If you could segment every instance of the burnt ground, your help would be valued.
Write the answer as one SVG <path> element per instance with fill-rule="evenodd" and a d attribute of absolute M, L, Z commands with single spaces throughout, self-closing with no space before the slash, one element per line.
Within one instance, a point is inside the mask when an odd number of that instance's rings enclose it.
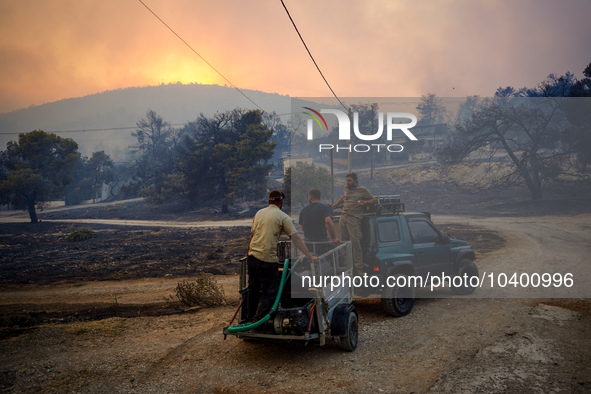
<path fill-rule="evenodd" d="M 160 278 L 175 281 L 187 280 L 200 273 L 219 275 L 235 274 L 238 269 L 238 259 L 244 255 L 249 234 L 249 227 L 191 228 L 176 228 L 121 226 L 86 223 L 82 224 L 51 222 L 42 222 L 34 225 L 27 223 L 0 223 L 0 281 L 3 291 L 33 291 L 49 287 L 77 286 L 98 281 L 124 283 L 129 281 Z M 171 290 L 145 305 L 141 303 L 117 304 L 115 296 L 108 301 L 89 299 L 82 303 L 72 297 L 73 304 L 66 298 L 53 302 L 37 304 L 24 297 L 17 302 L 0 305 L 0 337 L 19 335 L 33 327 L 49 322 L 65 322 L 102 319 L 115 316 L 166 315 L 183 311 L 183 306 L 163 299 L 174 294 Z M 82 241 L 68 241 L 68 235 L 82 227 L 95 231 L 96 237 Z M 132 203 L 125 211 L 133 212 L 133 208 L 145 205 Z"/>
<path fill-rule="evenodd" d="M 51 283 L 102 280 L 123 280 L 149 277 L 186 276 L 204 272 L 218 275 L 237 272 L 237 260 L 245 254 L 249 231 L 249 227 L 203 228 L 175 228 L 115 226 L 99 224 L 82 224 L 51 222 L 42 222 L 35 225 L 24 223 L 10 223 L 0 224 L 0 246 L 2 253 L 0 260 L 0 284 L 47 284 Z M 82 241 L 69 241 L 67 235 L 82 228 L 88 228 L 96 232 L 96 237 Z"/>
<path fill-rule="evenodd" d="M 188 228 L 112 225 L 47 221 L 65 219 L 106 219 L 133 220 L 148 217 L 152 220 L 162 220 L 173 223 L 180 222 L 177 211 L 182 209 L 181 205 L 169 204 L 162 207 L 154 207 L 139 200 L 128 203 L 58 210 L 41 213 L 42 222 L 34 225 L 29 223 L 0 223 L 0 267 L 0 282 L 5 290 L 14 290 L 27 286 L 28 291 L 47 286 L 80 284 L 98 281 L 127 281 L 148 278 L 161 278 L 183 280 L 199 274 L 230 275 L 238 273 L 239 261 L 245 254 L 251 228 L 245 226 L 231 227 Z M 27 305 L 25 309 L 22 303 L 0 306 L 0 327 L 5 327 L 3 334 L 10 336 L 21 332 L 10 328 L 15 326 L 27 328 L 46 322 L 102 319 L 107 317 L 135 315 L 139 309 L 134 305 L 97 304 L 90 302 L 77 305 L 60 304 L 48 305 Z M 505 240 L 496 232 L 463 224 L 446 224 L 440 226 L 441 230 L 455 238 L 469 241 L 481 257 L 503 247 Z M 224 215 L 194 211 L 180 215 L 183 222 L 235 218 L 244 218 L 244 214 Z M 183 311 L 178 306 L 161 300 L 155 304 L 143 307 L 142 315 L 163 315 Z M 83 228 L 94 230 L 96 237 L 81 241 L 69 241 L 68 234 Z M 23 307 L 28 313 L 22 313 Z"/>
<path fill-rule="evenodd" d="M 360 348 L 351 355 L 344 355 L 332 345 L 320 352 L 316 346 L 242 344 L 234 338 L 221 341 L 220 328 L 228 323 L 238 303 L 236 275 L 239 260 L 245 253 L 249 235 L 249 227 L 187 227 L 135 226 L 58 222 L 65 219 L 155 220 L 180 223 L 252 218 L 253 209 L 243 208 L 224 216 L 211 209 L 191 210 L 177 203 L 154 207 L 139 201 L 120 203 L 108 203 L 74 209 L 50 209 L 40 213 L 42 224 L 0 223 L 0 281 L 2 288 L 0 310 L 0 390 L 18 392 L 136 392 L 186 391 L 197 392 L 275 392 L 284 390 L 342 392 L 377 391 L 381 392 L 520 391 L 556 391 L 585 392 L 591 385 L 588 362 L 589 300 L 466 300 L 419 299 L 412 314 L 399 320 L 385 317 L 376 300 L 356 300 L 362 323 Z M 541 202 L 530 202 L 527 191 L 522 187 L 471 195 L 450 180 L 433 175 L 417 182 L 410 181 L 405 170 L 384 172 L 372 183 L 365 172 L 359 175 L 374 194 L 401 194 L 410 211 L 429 211 L 436 215 L 530 217 L 551 215 L 573 217 L 591 212 L 590 191 L 551 190 Z M 166 300 L 177 282 L 189 279 L 201 271 L 214 274 L 225 287 L 229 305 L 217 308 L 188 310 Z M 493 264 L 497 252 L 518 249 L 509 236 L 469 224 L 438 224 L 444 233 L 471 243 L 483 264 Z M 95 230 L 97 237 L 76 243 L 66 240 L 70 233 L 83 227 Z M 293 357 L 282 357 L 286 349 Z"/>
<path fill-rule="evenodd" d="M 146 203 L 143 199 L 127 200 L 124 204 L 112 203 L 89 204 L 82 207 L 74 207 L 70 209 L 64 207 L 39 213 L 39 217 L 43 220 L 82 219 L 103 219 L 126 220 L 156 220 L 176 222 L 181 223 L 186 222 L 232 220 L 252 218 L 257 210 L 265 206 L 264 201 L 247 205 L 231 206 L 229 214 L 220 214 L 218 207 L 208 207 L 193 209 L 186 204 L 178 202 L 165 203 L 161 205 L 154 205 Z"/>
<path fill-rule="evenodd" d="M 44 284 L 84 281 L 107 280 L 120 280 L 193 275 L 203 272 L 218 275 L 238 273 L 238 260 L 245 255 L 250 232 L 250 227 L 225 227 L 193 228 L 118 226 L 88 223 L 65 223 L 43 221 L 35 225 L 26 223 L 0 223 L 0 249 L 2 253 L 0 260 L 0 284 Z M 459 224 L 440 225 L 441 230 L 454 238 L 468 241 L 479 254 L 487 254 L 502 247 L 505 241 L 498 233 L 472 226 Z M 81 241 L 68 241 L 68 234 L 86 227 L 96 232 L 96 237 Z M 135 206 L 139 211 L 150 208 L 142 204 L 134 203 L 130 206 L 122 205 L 119 209 L 126 210 L 128 219 L 142 216 L 133 212 Z M 73 209 L 42 216 L 55 220 L 64 217 L 80 216 Z M 94 208 L 94 215 L 109 219 L 109 215 L 101 215 L 101 208 Z M 159 219 L 168 219 L 165 215 Z"/>

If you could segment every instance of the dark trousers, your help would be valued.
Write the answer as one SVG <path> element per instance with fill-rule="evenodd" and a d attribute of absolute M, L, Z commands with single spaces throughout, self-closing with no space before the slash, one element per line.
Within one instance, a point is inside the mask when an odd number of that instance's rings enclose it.
<path fill-rule="evenodd" d="M 248 256 L 247 262 L 248 274 L 248 288 L 247 307 L 248 311 L 247 316 L 247 320 L 259 320 L 269 313 L 274 303 L 278 290 L 279 284 L 278 263 L 264 262 L 252 256 Z"/>

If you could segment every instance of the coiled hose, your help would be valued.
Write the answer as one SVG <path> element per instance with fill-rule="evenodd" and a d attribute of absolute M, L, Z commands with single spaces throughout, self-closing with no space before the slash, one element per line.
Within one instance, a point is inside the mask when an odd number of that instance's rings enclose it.
<path fill-rule="evenodd" d="M 274 303 L 272 307 L 270 312 L 264 317 L 260 320 L 256 322 L 240 324 L 228 327 L 227 330 L 230 333 L 235 333 L 248 331 L 259 327 L 263 325 L 269 321 L 271 317 L 272 313 L 276 312 L 278 307 L 284 286 L 289 277 L 289 275 L 301 259 L 298 259 L 292 266 L 291 270 L 288 270 L 289 263 L 289 259 L 286 259 L 284 263 L 283 271 L 279 286 L 278 292 Z"/>

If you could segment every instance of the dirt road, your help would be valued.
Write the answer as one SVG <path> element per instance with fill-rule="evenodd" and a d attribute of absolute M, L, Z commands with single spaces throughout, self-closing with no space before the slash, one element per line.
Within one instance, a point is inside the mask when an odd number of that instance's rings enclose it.
<path fill-rule="evenodd" d="M 583 214 L 569 217 L 561 216 L 530 217 L 522 218 L 475 218 L 456 216 L 434 216 L 436 223 L 451 223 L 478 226 L 502 233 L 509 243 L 505 249 L 496 253 L 491 265 L 486 259 L 479 264 L 480 274 L 486 276 L 485 284 L 479 291 L 477 297 L 485 298 L 591 298 L 591 269 L 588 264 L 591 253 L 591 214 Z M 532 279 L 536 280 L 545 274 L 552 276 L 546 288 L 542 282 L 536 287 L 531 286 Z M 518 283 L 521 276 L 521 282 L 516 286 L 509 283 L 502 287 L 506 275 L 508 281 L 515 273 Z M 568 280 L 565 285 L 565 278 L 572 278 L 572 286 Z M 490 287 L 492 278 L 495 287 Z"/>
<path fill-rule="evenodd" d="M 159 316 L 143 316 L 140 310 L 136 318 L 113 318 L 96 321 L 36 326 L 0 341 L 0 389 L 14 392 L 267 392 L 385 392 L 589 392 L 591 387 L 591 305 L 588 299 L 468 298 L 419 298 L 411 315 L 398 319 L 387 317 L 382 311 L 378 299 L 355 300 L 360 318 L 360 344 L 354 353 L 345 353 L 333 342 L 322 348 L 312 343 L 247 343 L 230 336 L 226 341 L 220 331 L 233 315 L 237 300 L 235 276 L 223 276 L 223 284 L 231 305 L 188 313 Z M 437 223 L 454 222 L 491 228 L 502 233 L 508 241 L 504 249 L 484 256 L 479 262 L 480 272 L 510 270 L 535 260 L 536 268 L 549 269 L 566 262 L 574 262 L 574 267 L 584 267 L 590 250 L 589 231 L 590 216 L 581 215 L 566 219 L 543 217 L 521 219 L 505 218 L 433 217 Z M 95 301 L 143 304 L 159 300 L 177 281 L 162 279 L 143 279 L 136 281 L 95 282 L 10 290 L 0 293 L 3 303 L 14 303 L 26 297 L 32 304 L 60 302 L 72 296 L 82 302 L 94 297 Z"/>

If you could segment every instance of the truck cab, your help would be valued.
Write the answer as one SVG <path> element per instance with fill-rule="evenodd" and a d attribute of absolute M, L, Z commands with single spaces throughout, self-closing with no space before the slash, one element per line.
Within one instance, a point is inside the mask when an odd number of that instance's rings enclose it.
<path fill-rule="evenodd" d="M 399 195 L 376 196 L 377 203 L 369 205 L 361 221 L 361 244 L 363 256 L 364 274 L 379 278 L 379 285 L 363 288 L 364 294 L 381 293 L 383 307 L 388 314 L 395 316 L 402 316 L 410 313 L 414 304 L 414 289 L 428 284 L 433 277 L 478 276 L 478 270 L 475 264 L 476 257 L 473 249 L 467 242 L 453 239 L 443 234 L 431 220 L 429 213 L 407 213 Z M 457 294 L 471 294 L 475 287 L 467 286 L 450 286 L 452 291 Z M 391 286 L 392 283 L 410 283 L 406 286 Z M 392 278 L 405 277 L 394 282 Z"/>

